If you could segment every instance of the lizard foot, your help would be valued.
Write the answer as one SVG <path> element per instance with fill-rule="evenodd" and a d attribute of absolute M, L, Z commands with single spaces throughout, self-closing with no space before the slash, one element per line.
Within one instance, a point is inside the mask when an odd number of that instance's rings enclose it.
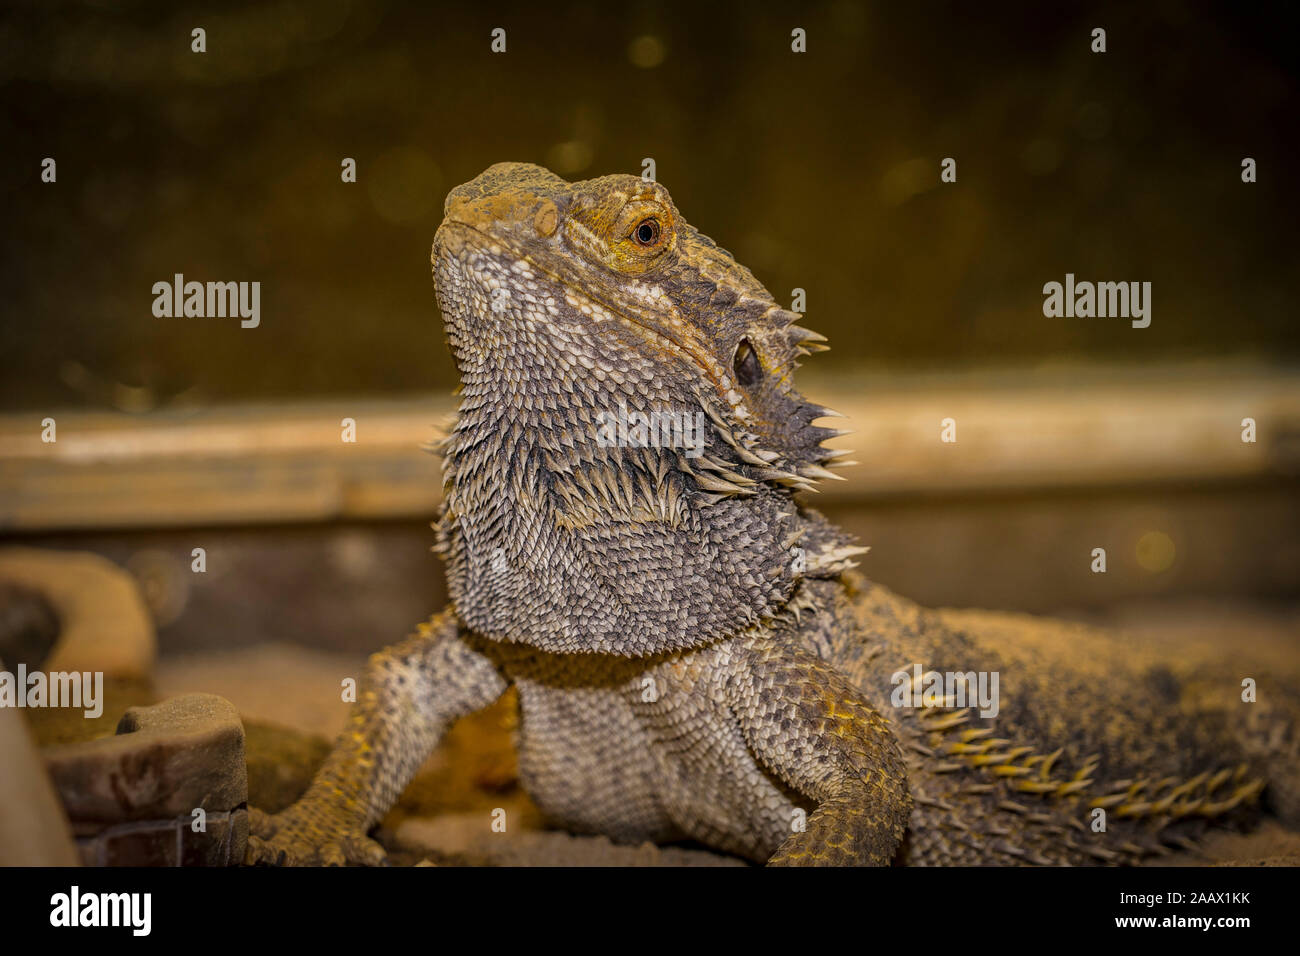
<path fill-rule="evenodd" d="M 388 865 L 386 850 L 376 841 L 366 836 L 364 830 L 335 809 L 304 799 L 278 814 L 270 815 L 254 808 L 249 809 L 249 834 L 245 863 L 284 866 L 343 866 L 349 864 L 373 866 Z"/>

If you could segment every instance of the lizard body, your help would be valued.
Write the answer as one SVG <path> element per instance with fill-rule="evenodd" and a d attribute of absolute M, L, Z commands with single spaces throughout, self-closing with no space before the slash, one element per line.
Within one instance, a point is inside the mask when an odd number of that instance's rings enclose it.
<path fill-rule="evenodd" d="M 1115 652 L 1098 671 L 1080 670 L 1060 649 L 1084 638 L 1065 625 L 1018 644 L 918 607 L 857 576 L 852 559 L 864 550 L 793 496 L 832 475 L 838 456 L 821 445 L 837 431 L 813 424 L 831 413 L 801 397 L 791 380 L 798 358 L 822 346 L 742 265 L 683 220 L 663 186 L 620 175 L 572 184 L 537 166 L 501 163 L 449 194 L 432 256 L 437 293 L 462 382 L 458 420 L 443 445 L 446 498 L 436 526 L 453 604 L 408 640 L 375 656 L 348 729 L 301 801 L 278 816 L 253 815 L 250 859 L 302 863 L 378 862 L 384 850 L 367 837 L 452 721 L 518 687 L 520 774 L 533 801 L 559 825 L 624 841 L 694 839 L 723 851 L 774 863 L 1127 862 L 1188 838 L 1206 823 L 1251 814 L 1269 774 L 1282 795 L 1295 792 L 1295 698 L 1271 710 L 1264 729 L 1187 698 L 1179 678 L 1157 664 Z M 1003 676 L 1003 710 L 992 719 L 950 706 L 897 708 L 894 675 L 917 664 L 940 671 L 996 671 Z M 650 442 L 635 416 L 653 414 L 674 426 Z M 1286 752 L 1276 760 L 1252 742 L 1262 734 Z M 1088 826 L 1097 807 L 1110 814 L 1105 833 Z"/>

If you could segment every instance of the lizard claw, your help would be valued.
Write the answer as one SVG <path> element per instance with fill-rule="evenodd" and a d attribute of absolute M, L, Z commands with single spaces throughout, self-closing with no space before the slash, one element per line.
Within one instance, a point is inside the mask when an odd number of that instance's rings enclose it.
<path fill-rule="evenodd" d="M 383 846 L 369 837 L 343 814 L 327 806 L 308 800 L 302 800 L 280 813 L 272 815 L 254 808 L 249 809 L 249 832 L 245 864 L 262 864 L 278 866 L 344 866 L 350 864 L 372 866 L 388 865 L 387 853 Z"/>

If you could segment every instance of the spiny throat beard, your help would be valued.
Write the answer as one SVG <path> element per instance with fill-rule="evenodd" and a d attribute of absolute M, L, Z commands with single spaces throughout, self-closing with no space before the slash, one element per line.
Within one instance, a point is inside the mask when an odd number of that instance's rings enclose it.
<path fill-rule="evenodd" d="M 736 486 L 740 468 L 711 418 L 706 428 L 704 453 L 693 459 L 681 447 L 601 447 L 600 416 L 620 409 L 699 412 L 698 375 L 681 356 L 646 352 L 644 335 L 632 323 L 585 314 L 560 289 L 506 259 L 472 251 L 467 257 L 440 256 L 436 271 L 439 297 L 462 378 L 462 398 L 457 424 L 444 446 L 445 504 L 438 528 L 453 600 L 466 624 L 491 638 L 562 652 L 597 652 L 637 657 L 695 646 L 732 634 L 779 612 L 797 583 L 797 557 L 783 543 L 796 529 L 789 492 L 758 481 Z"/>

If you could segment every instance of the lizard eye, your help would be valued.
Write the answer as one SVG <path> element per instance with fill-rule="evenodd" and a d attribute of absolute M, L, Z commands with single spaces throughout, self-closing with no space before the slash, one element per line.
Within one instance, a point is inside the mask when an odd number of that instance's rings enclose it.
<path fill-rule="evenodd" d="M 646 247 L 654 246 L 658 243 L 661 236 L 661 227 L 658 220 L 652 217 L 648 217 L 638 222 L 632 233 L 633 240 L 639 245 Z"/>
<path fill-rule="evenodd" d="M 761 367 L 756 354 L 747 339 L 741 339 L 737 346 L 733 362 L 733 368 L 737 381 L 744 386 L 753 386 L 761 376 Z"/>

